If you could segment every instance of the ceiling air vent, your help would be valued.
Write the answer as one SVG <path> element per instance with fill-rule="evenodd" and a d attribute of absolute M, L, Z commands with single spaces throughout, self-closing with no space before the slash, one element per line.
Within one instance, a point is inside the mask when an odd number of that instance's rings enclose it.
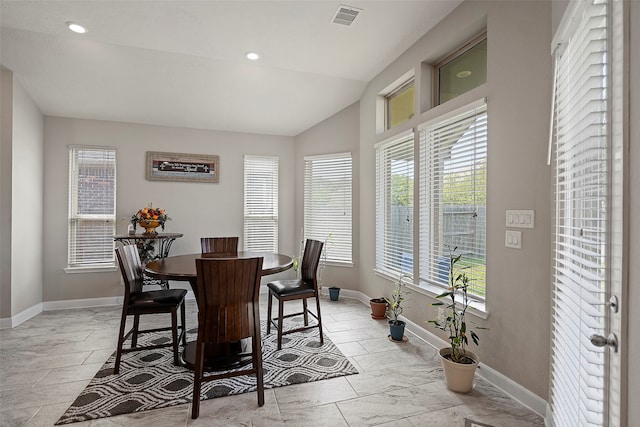
<path fill-rule="evenodd" d="M 337 10 L 331 22 L 334 23 L 343 25 L 350 26 L 358 15 L 362 10 L 351 6 L 340 5 Z"/>

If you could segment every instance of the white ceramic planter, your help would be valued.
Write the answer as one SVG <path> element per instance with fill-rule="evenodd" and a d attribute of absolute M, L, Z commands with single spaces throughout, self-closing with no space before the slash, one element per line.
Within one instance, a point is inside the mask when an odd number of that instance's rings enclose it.
<path fill-rule="evenodd" d="M 451 354 L 452 350 L 449 346 L 440 350 L 441 361 L 444 369 L 446 383 L 449 390 L 460 393 L 468 393 L 472 390 L 475 372 L 479 362 L 479 359 L 476 354 L 469 350 L 466 350 L 464 354 L 472 359 L 476 362 L 472 364 L 462 364 L 453 362 L 444 356 Z"/>

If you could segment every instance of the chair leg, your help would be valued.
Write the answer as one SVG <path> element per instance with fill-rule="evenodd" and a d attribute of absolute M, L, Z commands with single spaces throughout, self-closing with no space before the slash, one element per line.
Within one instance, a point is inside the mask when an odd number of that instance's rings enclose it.
<path fill-rule="evenodd" d="M 134 314 L 134 321 L 132 337 L 131 348 L 133 348 L 137 347 L 137 341 L 139 328 L 139 324 L 140 316 L 136 314 L 135 316 Z"/>
<path fill-rule="evenodd" d="M 272 318 L 271 319 L 272 313 L 272 294 L 270 290 L 269 289 L 268 298 L 267 321 L 267 329 L 265 333 L 270 334 Z"/>
<path fill-rule="evenodd" d="M 319 294 L 317 293 L 316 292 L 316 297 L 317 317 L 318 325 L 319 329 L 320 341 L 321 346 L 324 343 L 323 338 L 323 334 L 321 317 L 320 302 Z"/>
<path fill-rule="evenodd" d="M 123 308 L 120 326 L 118 340 L 114 370 L 114 374 L 118 374 L 121 360 L 122 352 L 124 341 L 126 322 L 126 313 Z"/>
<path fill-rule="evenodd" d="M 308 317 L 308 313 L 307 300 L 305 297 L 302 301 L 303 303 L 303 311 L 304 325 L 307 326 L 309 325 Z"/>
<path fill-rule="evenodd" d="M 279 304 L 278 323 L 277 349 L 280 350 L 282 346 L 283 326 L 284 307 L 284 303 L 282 299 L 278 299 Z"/>
<path fill-rule="evenodd" d="M 174 307 L 171 312 L 172 332 L 173 351 L 174 355 L 174 365 L 178 367 L 180 363 L 179 360 L 179 355 L 178 348 L 179 344 L 178 337 L 178 327 L 177 312 L 178 308 Z"/>
<path fill-rule="evenodd" d="M 263 407 L 264 403 L 264 386 L 262 358 L 262 354 L 261 341 L 260 337 L 256 334 L 252 337 L 253 359 L 253 365 L 256 370 L 257 389 L 258 397 L 258 405 Z"/>
<path fill-rule="evenodd" d="M 181 316 L 182 336 L 182 340 L 183 346 L 187 347 L 186 346 L 186 312 L 185 314 L 186 309 L 185 305 L 185 301 L 183 299 L 181 306 Z"/>
<path fill-rule="evenodd" d="M 201 388 L 201 384 L 203 372 L 204 354 L 204 345 L 199 339 L 196 345 L 196 358 L 194 370 L 194 382 L 193 386 L 192 409 L 192 419 L 195 419 L 199 417 L 200 396 Z"/>

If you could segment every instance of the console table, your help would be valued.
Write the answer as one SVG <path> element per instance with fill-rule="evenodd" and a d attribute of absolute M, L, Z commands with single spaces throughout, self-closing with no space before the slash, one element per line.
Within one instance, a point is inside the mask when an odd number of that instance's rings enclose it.
<path fill-rule="evenodd" d="M 136 244 L 144 269 L 147 263 L 159 259 L 166 258 L 169 254 L 171 246 L 176 239 L 182 237 L 183 233 L 168 233 L 146 234 L 122 234 L 114 236 L 114 241 L 119 242 L 123 245 Z M 159 285 L 164 289 L 168 289 L 168 281 L 149 277 L 145 275 L 144 280 L 144 285 Z"/>

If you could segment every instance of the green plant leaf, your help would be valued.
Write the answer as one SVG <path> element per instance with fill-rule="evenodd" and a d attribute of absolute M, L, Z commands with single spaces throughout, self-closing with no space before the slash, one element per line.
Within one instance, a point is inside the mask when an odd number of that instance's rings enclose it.
<path fill-rule="evenodd" d="M 437 298 L 444 298 L 450 296 L 454 295 L 453 294 L 452 292 L 446 292 L 441 294 L 437 296 L 435 297 Z"/>
<path fill-rule="evenodd" d="M 475 332 L 471 331 L 471 336 L 474 343 L 474 344 L 479 345 L 479 338 Z"/>

